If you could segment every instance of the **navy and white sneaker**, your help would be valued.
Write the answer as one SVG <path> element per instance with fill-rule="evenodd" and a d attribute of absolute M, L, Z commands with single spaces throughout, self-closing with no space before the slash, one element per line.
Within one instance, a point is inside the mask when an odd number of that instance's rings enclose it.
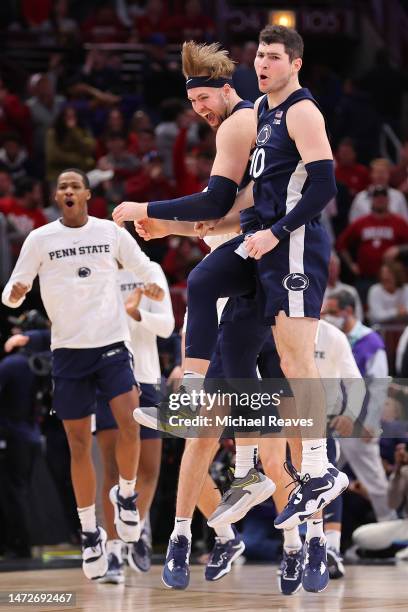
<path fill-rule="evenodd" d="M 327 587 L 329 580 L 329 574 L 327 561 L 326 542 L 324 538 L 315 537 L 310 539 L 310 541 L 305 543 L 305 549 L 306 553 L 305 558 L 305 563 L 302 576 L 302 585 L 304 589 L 309 592 L 321 592 Z"/>
<path fill-rule="evenodd" d="M 162 575 L 162 580 L 165 586 L 169 588 L 181 590 L 186 589 L 189 583 L 190 577 L 189 560 L 191 548 L 191 542 L 184 536 L 178 536 L 178 538 L 169 540 L 165 564 Z"/>
<path fill-rule="evenodd" d="M 139 541 L 129 544 L 127 558 L 129 566 L 137 572 L 148 572 L 151 567 L 151 561 L 152 551 L 151 538 L 147 530 L 143 528 Z"/>
<path fill-rule="evenodd" d="M 328 547 L 327 550 L 327 559 L 329 574 L 331 579 L 338 579 L 343 578 L 345 574 L 345 570 L 343 562 L 343 559 L 339 553 L 336 549 Z"/>
<path fill-rule="evenodd" d="M 108 569 L 108 559 L 106 551 L 106 547 L 107 535 L 105 531 L 102 527 L 97 526 L 96 532 L 81 532 L 82 550 L 82 557 L 83 561 L 82 566 L 85 576 L 89 579 L 96 579 L 105 575 Z"/>
<path fill-rule="evenodd" d="M 124 499 L 119 493 L 119 485 L 115 485 L 110 491 L 109 496 L 110 500 L 114 507 L 114 522 L 118 536 L 123 541 L 127 543 L 136 542 L 140 537 L 140 520 L 139 513 L 136 506 L 137 493 Z"/>
<path fill-rule="evenodd" d="M 280 565 L 279 580 L 279 589 L 282 594 L 287 595 L 291 595 L 296 593 L 301 588 L 302 584 L 303 558 L 303 546 L 300 549 L 288 552 L 284 549 L 283 552 L 283 557 Z"/>
<path fill-rule="evenodd" d="M 108 555 L 108 569 L 105 575 L 100 578 L 99 581 L 100 583 L 121 584 L 124 582 L 124 565 L 113 552 Z"/>
<path fill-rule="evenodd" d="M 327 505 L 347 488 L 349 481 L 347 475 L 330 465 L 327 472 L 320 477 L 310 477 L 309 473 L 301 477 L 291 463 L 286 462 L 284 468 L 293 478 L 293 483 L 297 483 L 295 489 L 291 492 L 288 503 L 284 509 L 275 519 L 274 524 L 277 529 L 291 529 L 304 522 Z"/>
<path fill-rule="evenodd" d="M 222 543 L 219 537 L 215 537 L 215 543 L 210 555 L 205 571 L 205 579 L 209 581 L 214 581 L 219 579 L 230 572 L 232 564 L 238 557 L 242 555 L 245 550 L 245 545 L 234 526 L 232 528 L 235 534 L 235 538 Z"/>

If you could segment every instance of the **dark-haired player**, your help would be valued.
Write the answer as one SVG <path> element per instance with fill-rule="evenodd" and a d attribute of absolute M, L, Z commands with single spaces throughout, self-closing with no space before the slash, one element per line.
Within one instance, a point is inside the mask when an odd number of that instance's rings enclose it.
<path fill-rule="evenodd" d="M 139 452 L 139 428 L 131 415 L 138 404 L 138 396 L 129 351 L 124 343 L 130 339 L 126 316 L 117 282 L 118 262 L 135 273 L 145 283 L 156 280 L 154 264 L 146 257 L 129 234 L 109 221 L 88 216 L 87 203 L 91 196 L 87 176 L 79 169 L 68 169 L 59 174 L 55 196 L 62 214 L 61 218 L 31 232 L 25 241 L 15 267 L 2 295 L 2 302 L 15 309 L 22 304 L 36 276 L 39 276 L 41 296 L 51 324 L 51 347 L 53 354 L 54 409 L 63 422 L 71 452 L 71 473 L 82 530 L 83 568 L 85 575 L 91 579 L 103 576 L 107 572 L 106 532 L 96 524 L 95 505 L 96 485 L 94 468 L 91 456 L 91 415 L 94 410 L 97 389 L 107 397 L 119 429 L 116 451 L 116 458 L 119 469 L 119 484 L 112 488 L 110 497 L 115 509 L 115 524 L 119 537 L 124 541 L 133 542 L 139 539 L 140 527 L 134 489 Z"/>

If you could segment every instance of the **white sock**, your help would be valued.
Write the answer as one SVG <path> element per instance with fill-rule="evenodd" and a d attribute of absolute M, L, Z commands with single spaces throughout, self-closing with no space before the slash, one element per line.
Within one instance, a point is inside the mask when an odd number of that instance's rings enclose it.
<path fill-rule="evenodd" d="M 188 370 L 184 372 L 182 383 L 187 393 L 191 396 L 192 392 L 199 393 L 203 386 L 203 382 L 205 377 L 201 374 Z M 198 404 L 194 404 L 192 400 L 189 407 L 193 410 L 197 410 L 200 406 Z M 192 396 L 193 401 L 194 396 Z"/>
<path fill-rule="evenodd" d="M 130 497 L 134 494 L 135 490 L 136 478 L 132 480 L 128 480 L 123 478 L 119 475 L 119 495 L 124 498 L 126 498 Z"/>
<path fill-rule="evenodd" d="M 327 471 L 328 461 L 327 457 L 326 440 L 324 437 L 323 439 L 307 440 L 302 440 L 302 456 L 301 475 L 309 474 L 311 478 L 322 476 Z"/>
<path fill-rule="evenodd" d="M 290 552 L 294 550 L 299 550 L 302 546 L 302 540 L 301 540 L 298 527 L 295 527 L 291 529 L 285 529 L 283 532 L 284 544 L 284 548 L 286 552 Z"/>
<path fill-rule="evenodd" d="M 243 445 L 237 444 L 236 447 L 235 468 L 234 475 L 235 478 L 241 478 L 245 476 L 251 468 L 252 469 L 256 465 L 258 450 L 258 445 Z"/>
<path fill-rule="evenodd" d="M 116 556 L 120 564 L 122 561 L 122 547 L 123 543 L 122 540 L 118 540 L 114 539 L 116 540 L 108 540 L 106 543 L 106 547 L 107 553 L 108 555 L 112 553 Z"/>
<path fill-rule="evenodd" d="M 81 525 L 82 532 L 96 532 L 96 519 L 95 504 L 91 505 L 92 506 L 81 508 L 77 508 L 79 518 Z"/>
<path fill-rule="evenodd" d="M 309 542 L 311 538 L 317 537 L 320 539 L 322 538 L 326 539 L 323 529 L 323 519 L 314 519 L 312 518 L 307 520 L 307 524 L 306 541 Z"/>
<path fill-rule="evenodd" d="M 233 530 L 231 525 L 225 524 L 218 527 L 214 528 L 216 535 L 220 540 L 223 544 L 230 540 L 232 540 L 235 538 L 235 534 Z"/>
<path fill-rule="evenodd" d="M 332 548 L 333 549 L 338 553 L 340 552 L 341 532 L 337 530 L 330 530 L 325 533 L 327 540 L 327 544 L 328 548 Z"/>
<path fill-rule="evenodd" d="M 191 529 L 192 518 L 184 517 L 175 517 L 175 520 L 173 532 L 171 534 L 170 538 L 174 540 L 178 538 L 178 536 L 185 536 L 190 542 L 192 538 Z"/>

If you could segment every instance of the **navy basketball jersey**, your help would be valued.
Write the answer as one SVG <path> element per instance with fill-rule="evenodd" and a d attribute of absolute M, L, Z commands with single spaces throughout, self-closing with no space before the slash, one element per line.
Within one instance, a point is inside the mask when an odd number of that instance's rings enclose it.
<path fill-rule="evenodd" d="M 250 230 L 259 228 L 259 221 L 253 207 L 241 211 L 240 216 L 240 225 L 243 233 L 250 231 Z M 251 150 L 247 166 L 243 177 L 238 189 L 240 190 L 246 187 L 246 186 L 251 180 L 250 171 L 252 156 L 255 148 Z M 245 108 L 253 109 L 254 107 L 253 103 L 244 99 L 234 107 L 231 114 L 232 114 L 238 110 Z"/>
<path fill-rule="evenodd" d="M 275 108 L 269 109 L 267 95 L 261 99 L 258 109 L 258 122 L 256 148 L 252 158 L 250 169 L 250 174 L 254 182 L 254 190 L 255 210 L 261 223 L 268 226 L 284 216 L 293 209 L 301 198 L 302 193 L 307 186 L 308 179 L 304 164 L 294 142 L 289 135 L 286 123 L 286 115 L 290 106 L 302 100 L 310 100 L 318 105 L 307 88 L 300 88 L 294 92 L 284 101 Z"/>

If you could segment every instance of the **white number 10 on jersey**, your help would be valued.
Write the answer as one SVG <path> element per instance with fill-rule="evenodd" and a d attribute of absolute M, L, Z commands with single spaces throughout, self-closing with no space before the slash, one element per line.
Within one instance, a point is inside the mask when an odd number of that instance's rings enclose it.
<path fill-rule="evenodd" d="M 256 179 L 263 173 L 265 165 L 265 150 L 262 148 L 257 148 L 254 153 L 251 161 L 250 170 L 250 176 Z"/>

